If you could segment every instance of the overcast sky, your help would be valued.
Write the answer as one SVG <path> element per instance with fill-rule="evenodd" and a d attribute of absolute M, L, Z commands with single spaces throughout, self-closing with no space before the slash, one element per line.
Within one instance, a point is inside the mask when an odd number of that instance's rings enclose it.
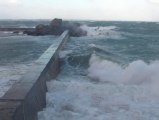
<path fill-rule="evenodd" d="M 55 17 L 59 18 L 68 19 L 73 19 L 100 20 L 120 20 L 141 21 L 159 21 L 159 0 L 0 0 L 0 19 L 51 19 Z"/>

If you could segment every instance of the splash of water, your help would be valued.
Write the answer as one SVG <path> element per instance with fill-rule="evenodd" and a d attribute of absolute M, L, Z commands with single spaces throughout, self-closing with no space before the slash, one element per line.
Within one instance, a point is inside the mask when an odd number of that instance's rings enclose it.
<path fill-rule="evenodd" d="M 115 26 L 107 26 L 101 27 L 103 26 L 94 27 L 90 27 L 86 25 L 82 25 L 84 26 L 81 26 L 81 28 L 87 31 L 87 35 L 93 37 L 106 37 L 107 38 L 118 39 L 122 38 L 121 32 L 115 31 L 117 30 L 114 30 L 118 28 Z"/>
<path fill-rule="evenodd" d="M 39 120 L 91 120 L 151 120 L 149 119 L 157 120 L 159 117 L 159 106 L 158 101 L 159 101 L 158 83 L 158 79 L 159 63 L 155 62 L 148 65 L 142 61 L 135 61 L 131 63 L 127 66 L 123 67 L 115 63 L 99 58 L 94 53 L 90 59 L 90 66 L 88 70 L 89 74 L 88 73 L 89 78 L 83 78 L 79 76 L 73 79 L 71 76 L 60 76 L 58 81 L 52 81 L 48 83 L 47 104 L 47 108 L 43 111 L 39 113 Z M 99 81 L 94 82 L 95 79 Z M 67 81 L 68 78 L 71 81 Z"/>
<path fill-rule="evenodd" d="M 90 60 L 90 66 L 88 70 L 89 74 L 88 75 L 91 79 L 96 80 L 102 82 L 109 82 L 117 84 L 134 85 L 138 85 L 146 87 L 146 88 L 151 90 L 152 94 L 159 96 L 158 88 L 159 82 L 158 77 L 159 79 L 159 61 L 156 61 L 152 63 L 148 64 L 140 60 L 132 62 L 128 66 L 124 67 L 121 66 L 115 63 L 105 60 L 101 59 L 94 54 L 93 54 Z"/>

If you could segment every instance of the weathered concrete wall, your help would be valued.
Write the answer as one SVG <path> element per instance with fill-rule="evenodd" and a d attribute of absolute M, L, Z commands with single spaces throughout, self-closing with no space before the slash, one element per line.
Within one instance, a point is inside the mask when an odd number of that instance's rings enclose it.
<path fill-rule="evenodd" d="M 54 44 L 49 47 L 45 52 L 33 65 L 30 69 L 21 79 L 21 80 L 13 85 L 0 100 L 0 120 L 37 120 L 37 112 L 41 110 L 45 107 L 46 103 L 46 91 L 47 93 L 46 81 L 56 77 L 59 71 L 59 51 L 65 44 L 68 40 L 69 39 L 69 35 L 68 31 L 65 31 L 59 38 L 59 44 L 55 46 Z"/>

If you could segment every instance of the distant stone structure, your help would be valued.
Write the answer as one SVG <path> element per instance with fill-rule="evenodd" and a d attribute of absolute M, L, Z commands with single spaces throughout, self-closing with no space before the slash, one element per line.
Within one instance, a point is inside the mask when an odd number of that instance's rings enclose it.
<path fill-rule="evenodd" d="M 61 19 L 56 18 L 52 20 L 49 25 L 45 25 L 41 24 L 37 25 L 35 29 L 31 30 L 26 30 L 23 32 L 24 34 L 37 36 L 42 35 L 61 35 L 65 30 L 69 30 L 70 32 L 70 36 L 78 37 L 82 36 L 86 36 L 87 34 L 87 32 L 80 27 L 81 25 L 80 23 L 72 22 L 67 22 L 65 21 L 64 23 L 62 19 Z"/>

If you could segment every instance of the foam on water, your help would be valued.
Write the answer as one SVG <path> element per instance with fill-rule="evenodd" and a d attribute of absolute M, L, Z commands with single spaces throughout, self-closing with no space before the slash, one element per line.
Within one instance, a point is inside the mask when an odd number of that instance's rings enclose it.
<path fill-rule="evenodd" d="M 136 61 L 133 62 L 126 66 L 123 66 L 123 67 L 115 63 L 105 60 L 100 59 L 100 58 L 93 54 L 90 60 L 90 66 L 88 70 L 88 76 L 92 79 L 99 82 L 109 82 L 115 84 L 134 85 L 143 86 L 148 89 L 150 90 L 151 94 L 153 94 L 156 96 L 154 97 L 159 97 L 159 92 L 158 86 L 159 82 L 158 77 L 159 79 L 159 61 L 156 61 L 152 63 L 148 64 L 140 60 Z"/>
<path fill-rule="evenodd" d="M 68 76 L 64 76 L 60 75 L 57 80 L 49 82 L 48 81 L 47 106 L 45 110 L 39 113 L 39 120 L 159 120 L 159 92 L 158 83 L 159 73 L 158 75 L 159 67 L 159 62 L 154 62 L 150 64 L 147 64 L 142 61 L 135 61 L 126 66 L 120 66 L 120 65 L 100 58 L 94 54 L 90 59 L 90 66 L 88 69 L 88 77 L 80 77 L 78 74 L 77 77 Z M 70 78 L 70 81 L 66 80 Z"/>
<path fill-rule="evenodd" d="M 90 27 L 86 25 L 82 25 L 84 26 L 81 26 L 81 28 L 87 31 L 87 36 L 96 37 L 103 37 L 115 39 L 119 39 L 122 38 L 121 34 L 122 33 L 114 30 L 118 28 L 119 27 L 114 26 L 103 26 L 105 27 L 101 26 L 95 27 Z"/>
<path fill-rule="evenodd" d="M 13 36 L 14 35 L 13 32 L 9 31 L 0 31 L 0 37 L 4 37 Z"/>
<path fill-rule="evenodd" d="M 72 50 L 69 50 L 65 51 L 60 51 L 59 56 L 61 58 L 65 58 L 68 54 L 72 53 Z"/>

